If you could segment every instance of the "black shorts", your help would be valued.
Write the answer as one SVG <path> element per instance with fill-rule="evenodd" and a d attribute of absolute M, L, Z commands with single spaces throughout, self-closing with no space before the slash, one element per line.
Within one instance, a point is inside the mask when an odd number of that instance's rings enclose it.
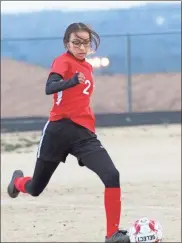
<path fill-rule="evenodd" d="M 78 160 L 80 166 L 83 166 L 82 159 L 85 156 L 91 153 L 102 150 L 104 149 L 101 143 L 97 138 L 96 134 L 92 132 L 86 128 L 79 125 L 75 123 L 68 119 L 63 119 L 56 121 L 48 121 L 44 127 L 37 153 L 37 157 L 45 161 L 56 162 L 65 162 L 68 154 L 75 156 Z"/>

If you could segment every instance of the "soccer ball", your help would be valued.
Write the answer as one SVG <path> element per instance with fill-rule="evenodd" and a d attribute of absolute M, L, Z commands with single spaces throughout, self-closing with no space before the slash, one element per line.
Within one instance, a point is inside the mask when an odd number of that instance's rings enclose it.
<path fill-rule="evenodd" d="M 136 243 L 147 242 L 153 242 L 157 243 L 162 242 L 162 228 L 159 222 L 155 221 L 156 220 L 151 220 L 146 217 L 144 217 L 140 219 L 134 222 L 134 223 L 130 229 L 129 232 L 130 242 Z"/>

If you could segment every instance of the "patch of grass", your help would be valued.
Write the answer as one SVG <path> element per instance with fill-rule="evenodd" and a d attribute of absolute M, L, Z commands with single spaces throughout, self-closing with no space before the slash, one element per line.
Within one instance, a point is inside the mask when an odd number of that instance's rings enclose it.
<path fill-rule="evenodd" d="M 4 143 L 2 147 L 2 150 L 6 152 L 11 152 L 16 150 L 22 147 L 21 144 L 12 144 Z"/>
<path fill-rule="evenodd" d="M 19 138 L 19 140 L 15 143 L 8 142 L 4 141 L 1 141 L 1 150 L 5 152 L 12 152 L 18 150 L 18 149 L 29 148 L 35 145 L 38 145 L 39 141 L 34 141 L 24 138 Z"/>
<path fill-rule="evenodd" d="M 19 141 L 24 143 L 24 147 L 28 148 L 29 147 L 36 145 L 38 145 L 39 141 L 34 141 L 24 138 L 20 138 Z"/>

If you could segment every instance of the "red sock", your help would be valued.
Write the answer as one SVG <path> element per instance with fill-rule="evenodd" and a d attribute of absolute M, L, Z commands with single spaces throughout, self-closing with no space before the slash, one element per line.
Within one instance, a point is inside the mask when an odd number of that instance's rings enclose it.
<path fill-rule="evenodd" d="M 119 188 L 105 188 L 105 194 L 104 198 L 105 204 L 106 217 L 107 223 L 107 236 L 108 238 L 114 234 L 119 228 L 120 219 L 121 207 L 121 189 Z"/>
<path fill-rule="evenodd" d="M 31 177 L 18 177 L 20 178 L 16 178 L 14 181 L 14 184 L 17 190 L 23 193 L 27 193 L 25 187 L 25 183 L 26 185 L 27 181 L 31 180 Z"/>

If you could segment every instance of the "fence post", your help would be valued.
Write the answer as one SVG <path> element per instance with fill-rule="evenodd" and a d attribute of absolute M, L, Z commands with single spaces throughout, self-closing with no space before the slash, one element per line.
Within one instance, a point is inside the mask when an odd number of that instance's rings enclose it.
<path fill-rule="evenodd" d="M 127 56 L 126 58 L 127 60 L 127 112 L 130 113 L 132 112 L 132 79 L 131 62 L 131 37 L 129 33 L 126 37 L 127 39 L 127 54 L 126 52 Z"/>

